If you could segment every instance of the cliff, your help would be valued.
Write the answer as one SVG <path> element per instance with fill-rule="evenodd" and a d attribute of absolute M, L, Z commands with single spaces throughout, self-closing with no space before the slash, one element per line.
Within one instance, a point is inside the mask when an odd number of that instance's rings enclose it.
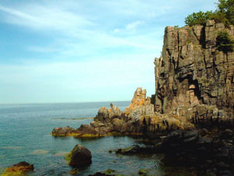
<path fill-rule="evenodd" d="M 194 121 L 204 118 L 214 118 L 218 119 L 223 118 L 233 118 L 234 110 L 234 52 L 229 52 L 225 53 L 218 50 L 216 45 L 217 41 L 217 36 L 219 31 L 227 31 L 231 37 L 234 37 L 234 25 L 227 28 L 221 23 L 216 23 L 212 20 L 208 20 L 205 26 L 198 25 L 191 27 L 187 26 L 180 28 L 167 26 L 165 30 L 164 43 L 161 57 L 155 59 L 155 81 L 156 85 L 155 104 L 155 110 L 164 114 L 169 113 L 175 113 L 182 118 L 184 117 Z"/>
<path fill-rule="evenodd" d="M 146 90 L 139 87 L 135 92 L 132 100 L 129 106 L 123 112 L 117 107 L 111 104 L 110 110 L 103 106 L 99 110 L 97 115 L 89 125 L 82 125 L 76 130 L 69 127 L 61 128 L 55 128 L 51 134 L 55 136 L 67 136 L 71 135 L 77 137 L 97 137 L 116 134 L 132 135 L 147 134 L 155 137 L 160 132 L 169 132 L 176 129 L 189 130 L 196 128 L 196 124 L 200 124 L 213 127 L 213 126 L 223 124 L 233 124 L 234 114 L 234 52 L 223 52 L 218 50 L 216 45 L 217 41 L 217 36 L 219 31 L 227 31 L 234 38 L 234 27 L 226 28 L 223 24 L 208 20 L 205 26 L 198 25 L 191 27 L 187 26 L 180 28 L 166 26 L 165 32 L 163 49 L 161 58 L 155 58 L 155 94 L 152 98 L 146 97 Z"/>
<path fill-rule="evenodd" d="M 186 26 L 181 28 L 171 27 L 166 27 L 165 31 L 163 48 L 161 57 L 155 59 L 155 94 L 150 98 L 146 96 L 146 90 L 140 87 L 136 89 L 130 104 L 123 112 L 116 106 L 111 103 L 110 108 L 101 107 L 93 121 L 88 125 L 82 125 L 76 130 L 70 127 L 58 128 L 53 128 L 52 136 L 95 137 L 101 137 L 109 135 L 142 135 L 155 138 L 157 142 L 154 146 L 143 148 L 135 146 L 125 149 L 119 149 L 116 153 L 126 154 L 143 153 L 164 153 L 162 160 L 165 165 L 171 165 L 192 167 L 196 168 L 196 175 L 234 175 L 234 148 L 233 144 L 234 138 L 234 52 L 220 51 L 217 44 L 218 40 L 219 31 L 226 31 L 230 36 L 234 38 L 234 26 L 226 28 L 223 24 L 208 20 L 205 26 L 196 25 L 192 27 Z"/>

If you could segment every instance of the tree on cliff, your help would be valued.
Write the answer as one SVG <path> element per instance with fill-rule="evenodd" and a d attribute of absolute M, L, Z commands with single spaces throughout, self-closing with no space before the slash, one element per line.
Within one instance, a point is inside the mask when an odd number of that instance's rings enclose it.
<path fill-rule="evenodd" d="M 204 25 L 206 21 L 206 20 L 211 19 L 217 21 L 215 22 L 220 22 L 225 24 L 227 26 L 231 24 L 234 25 L 234 0 L 219 0 L 219 3 L 217 3 L 217 9 L 213 12 L 214 11 L 209 11 L 205 12 L 199 11 L 199 12 L 188 15 L 185 19 L 185 24 L 191 26 L 199 24 L 200 25 Z"/>
<path fill-rule="evenodd" d="M 214 13 L 211 11 L 204 12 L 200 11 L 196 13 L 194 13 L 192 14 L 187 17 L 186 16 L 185 23 L 190 26 L 191 26 L 199 24 L 200 25 L 204 25 L 209 18 L 210 20 L 210 16 Z"/>
<path fill-rule="evenodd" d="M 230 38 L 229 34 L 225 31 L 221 31 L 218 33 L 217 40 L 217 48 L 219 51 L 223 51 L 225 53 L 229 52 L 233 52 L 234 48 L 234 43 L 233 39 Z"/>
<path fill-rule="evenodd" d="M 219 0 L 218 8 L 219 12 L 224 14 L 225 17 L 230 24 L 234 24 L 234 0 Z"/>

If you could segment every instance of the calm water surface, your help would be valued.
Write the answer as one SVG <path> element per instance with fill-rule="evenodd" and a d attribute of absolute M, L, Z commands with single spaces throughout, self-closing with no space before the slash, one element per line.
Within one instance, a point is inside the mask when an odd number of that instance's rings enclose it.
<path fill-rule="evenodd" d="M 56 138 L 50 135 L 51 132 L 54 127 L 59 127 L 70 126 L 77 129 L 82 124 L 88 124 L 93 120 L 86 117 L 93 117 L 97 114 L 98 110 L 101 106 L 109 107 L 109 102 L 100 102 L 98 103 L 72 103 L 50 104 L 38 104 L 16 105 L 0 105 L 0 174 L 6 168 L 21 161 L 25 161 L 35 165 L 35 171 L 32 175 L 40 176 L 43 175 L 70 175 L 69 173 L 72 169 L 66 162 L 64 159 L 64 154 L 70 152 L 76 144 L 81 144 L 88 148 L 92 154 L 92 163 L 89 167 L 83 168 L 80 171 L 77 175 L 85 175 L 93 174 L 98 171 L 104 171 L 111 168 L 112 169 L 117 170 L 128 175 L 137 175 L 138 170 L 141 168 L 150 168 L 154 171 L 153 175 L 163 175 L 162 171 L 158 167 L 159 160 L 157 156 L 127 156 L 117 155 L 107 151 L 130 146 L 136 144 L 138 140 L 128 137 L 108 137 L 97 139 L 76 139 L 72 137 L 60 137 Z M 113 102 L 122 110 L 129 105 L 129 102 Z"/>

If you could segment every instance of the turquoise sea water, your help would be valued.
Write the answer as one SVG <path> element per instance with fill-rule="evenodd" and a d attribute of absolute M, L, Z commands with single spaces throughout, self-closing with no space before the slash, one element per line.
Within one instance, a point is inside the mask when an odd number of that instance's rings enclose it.
<path fill-rule="evenodd" d="M 40 176 L 45 175 L 70 175 L 69 173 L 72 169 L 66 162 L 64 159 L 64 155 L 72 150 L 76 144 L 81 144 L 88 148 L 92 154 L 92 163 L 89 167 L 81 168 L 79 173 L 76 175 L 83 175 L 85 176 L 100 171 L 104 171 L 108 169 L 112 169 L 117 170 L 128 175 L 137 175 L 138 170 L 141 168 L 151 168 L 155 175 L 162 175 L 158 165 L 159 161 L 158 156 L 124 156 L 107 152 L 110 150 L 127 147 L 138 143 L 139 139 L 134 139 L 130 137 L 108 137 L 96 139 L 76 139 L 72 137 L 54 137 L 50 135 L 51 132 L 54 127 L 59 127 L 70 126 L 77 129 L 82 124 L 88 124 L 93 120 L 87 117 L 93 117 L 97 114 L 98 110 L 101 106 L 109 107 L 109 102 L 100 102 L 98 103 L 71 103 L 49 104 L 36 104 L 14 105 L 0 105 L 0 174 L 6 168 L 21 161 L 25 161 L 35 165 L 35 171 L 32 175 Z M 129 105 L 129 102 L 112 102 L 122 110 Z"/>

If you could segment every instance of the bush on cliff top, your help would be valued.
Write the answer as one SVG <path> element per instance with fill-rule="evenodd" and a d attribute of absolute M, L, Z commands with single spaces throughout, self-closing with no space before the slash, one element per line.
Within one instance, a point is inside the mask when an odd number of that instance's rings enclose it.
<path fill-rule="evenodd" d="M 185 19 L 185 24 L 190 25 L 188 26 L 199 25 L 204 25 L 208 19 L 214 20 L 217 22 L 223 23 L 227 26 L 231 24 L 232 25 L 234 25 L 234 0 L 219 0 L 219 2 L 217 8 L 213 13 L 213 11 L 209 11 L 205 12 L 200 11 L 187 16 Z"/>
<path fill-rule="evenodd" d="M 223 51 L 224 53 L 231 52 L 234 50 L 234 40 L 232 39 L 231 38 L 227 32 L 225 31 L 221 31 L 218 33 L 217 40 L 217 48 L 219 51 Z"/>
<path fill-rule="evenodd" d="M 211 11 L 204 12 L 200 11 L 196 13 L 194 13 L 185 18 L 185 23 L 190 26 L 197 25 L 205 25 L 207 20 L 210 19 L 210 15 L 211 16 L 213 12 Z"/>

